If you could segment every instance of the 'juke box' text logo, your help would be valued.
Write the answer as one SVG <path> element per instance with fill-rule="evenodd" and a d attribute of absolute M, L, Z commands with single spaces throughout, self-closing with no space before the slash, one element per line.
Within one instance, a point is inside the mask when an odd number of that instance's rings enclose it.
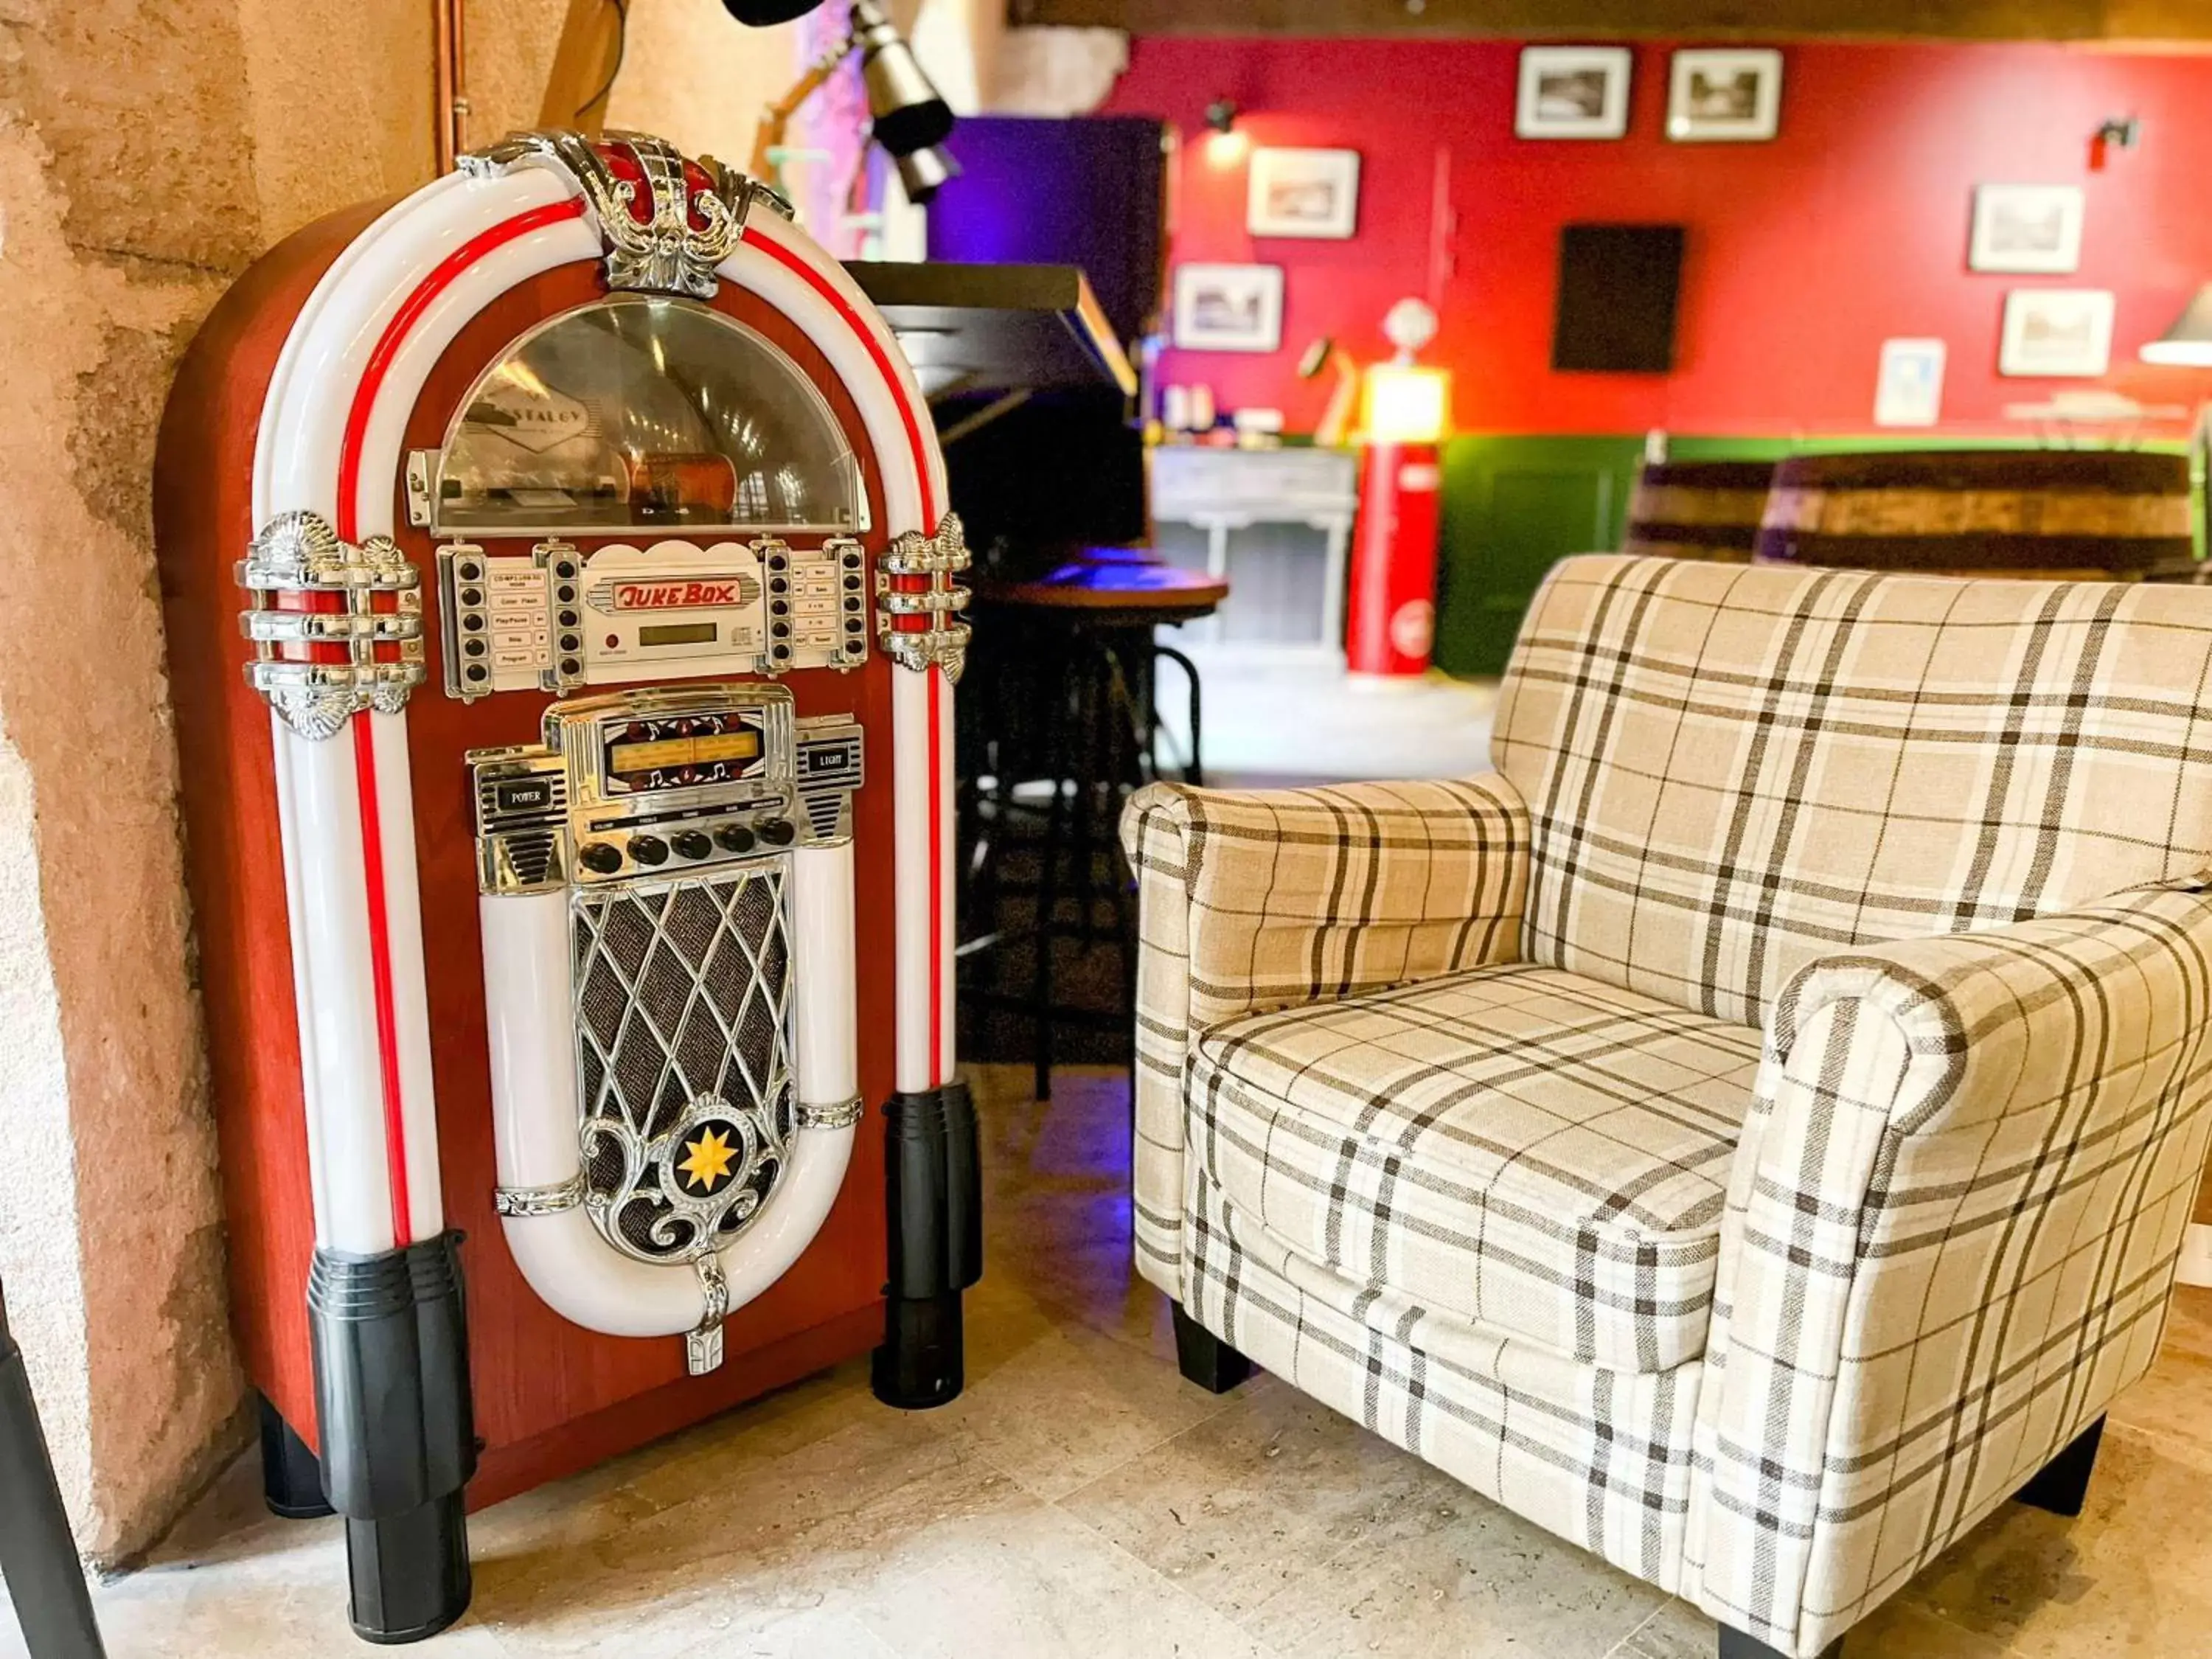
<path fill-rule="evenodd" d="M 711 576 L 665 581 L 619 581 L 613 586 L 612 607 L 617 612 L 739 606 L 750 603 L 752 595 L 745 591 L 752 585 L 736 576 Z"/>

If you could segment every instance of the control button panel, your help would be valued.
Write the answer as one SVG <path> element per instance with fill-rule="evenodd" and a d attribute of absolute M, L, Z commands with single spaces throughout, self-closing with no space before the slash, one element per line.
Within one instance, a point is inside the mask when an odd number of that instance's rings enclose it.
<path fill-rule="evenodd" d="M 558 539 L 539 543 L 528 556 L 495 556 L 470 542 L 447 544 L 438 554 L 447 694 L 466 702 L 500 691 L 530 689 L 565 694 L 584 685 L 826 667 L 847 671 L 864 664 L 869 648 L 865 551 L 856 539 L 834 536 L 815 549 L 795 549 L 775 537 L 749 542 L 612 544 L 586 555 Z"/>
<path fill-rule="evenodd" d="M 445 677 L 447 693 L 466 702 L 496 691 L 529 690 L 560 692 L 585 683 L 580 599 L 580 556 L 574 546 L 556 540 L 541 543 L 527 556 L 490 556 L 480 546 L 463 542 L 441 549 L 439 557 Z"/>

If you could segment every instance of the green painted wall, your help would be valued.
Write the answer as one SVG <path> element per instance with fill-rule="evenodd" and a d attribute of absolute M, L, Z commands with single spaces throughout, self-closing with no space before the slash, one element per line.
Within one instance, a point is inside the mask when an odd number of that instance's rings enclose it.
<path fill-rule="evenodd" d="M 1565 436 L 1469 434 L 1453 438 L 1444 446 L 1438 605 L 1435 661 L 1446 672 L 1466 678 L 1502 673 L 1522 615 L 1544 574 L 1561 556 L 1619 547 L 1644 443 L 1642 436 Z M 1668 453 L 1674 459 L 1779 459 L 1793 453 L 1939 447 L 1958 449 L 2028 447 L 2033 439 L 1947 439 L 1934 446 L 1925 434 L 1892 434 L 1793 438 L 1668 437 Z M 2154 443 L 2147 447 L 2179 450 L 2182 445 Z"/>

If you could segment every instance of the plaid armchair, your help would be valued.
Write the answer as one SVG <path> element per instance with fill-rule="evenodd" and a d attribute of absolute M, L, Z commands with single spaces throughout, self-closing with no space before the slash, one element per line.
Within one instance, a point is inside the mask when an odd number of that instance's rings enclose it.
<path fill-rule="evenodd" d="M 2012 1496 L 2075 1511 L 2107 1402 L 2153 1361 L 2212 1113 L 2212 592 L 2173 587 L 1966 581 L 1591 556 L 1559 565 L 1530 610 L 1501 696 L 1490 776 L 1246 793 L 1152 786 L 1132 799 L 1122 828 L 1141 892 L 1134 1238 L 1139 1270 L 1175 1300 L 1185 1374 L 1221 1388 L 1255 1361 L 1492 1498 L 1715 1615 L 1723 1654 L 1819 1656 L 1953 1540 Z"/>

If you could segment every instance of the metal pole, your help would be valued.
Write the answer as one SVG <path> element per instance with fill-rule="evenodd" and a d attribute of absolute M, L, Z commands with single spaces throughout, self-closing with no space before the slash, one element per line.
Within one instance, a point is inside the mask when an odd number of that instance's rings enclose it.
<path fill-rule="evenodd" d="M 105 1659 L 105 1651 L 43 1435 L 20 1348 L 8 1331 L 3 1296 L 0 1296 L 0 1567 L 31 1659 Z"/>

